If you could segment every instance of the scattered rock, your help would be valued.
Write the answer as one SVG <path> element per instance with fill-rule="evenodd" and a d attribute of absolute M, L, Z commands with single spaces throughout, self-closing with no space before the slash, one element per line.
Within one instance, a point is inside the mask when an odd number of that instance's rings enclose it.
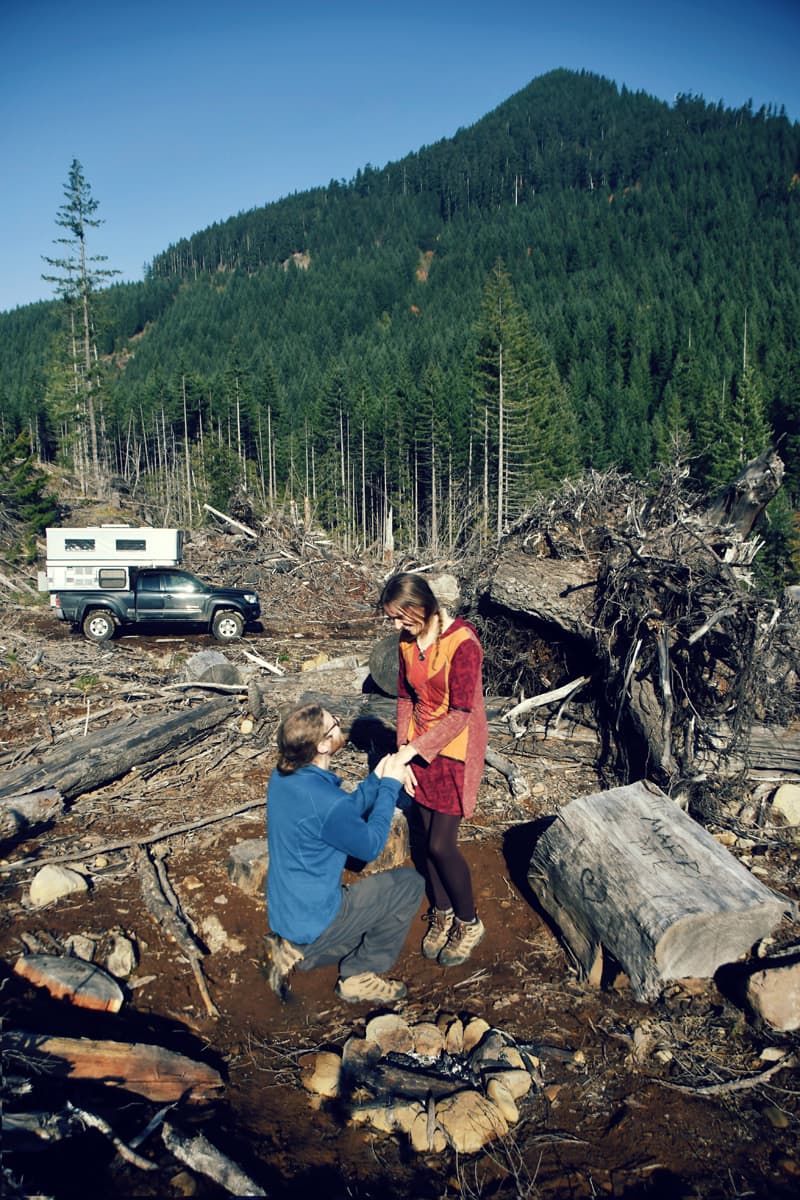
<path fill-rule="evenodd" d="M 787 783 L 781 785 L 774 794 L 770 811 L 770 818 L 775 824 L 800 825 L 800 785 Z"/>
<path fill-rule="evenodd" d="M 224 950 L 233 953 L 240 953 L 246 949 L 246 943 L 235 937 L 230 936 L 225 930 L 216 914 L 210 914 L 202 919 L 200 926 L 201 932 L 209 950 L 214 954 Z"/>
<path fill-rule="evenodd" d="M 270 862 L 270 856 L 266 843 L 266 838 L 249 838 L 245 841 L 240 841 L 228 851 L 228 879 L 248 895 L 254 896 L 263 893 L 266 876 L 266 870 Z"/>
<path fill-rule="evenodd" d="M 510 1124 L 515 1124 L 519 1119 L 519 1112 L 512 1094 L 508 1088 L 497 1075 L 490 1077 L 486 1089 L 487 1097 L 495 1104 L 505 1120 Z"/>
<path fill-rule="evenodd" d="M 755 973 L 747 981 L 747 998 L 754 1012 L 775 1029 L 786 1032 L 800 1029 L 800 961 L 785 965 L 777 965 Z"/>
<path fill-rule="evenodd" d="M 112 937 L 112 943 L 111 948 L 106 958 L 106 966 L 109 972 L 118 979 L 127 979 L 135 970 L 137 963 L 137 958 L 135 948 L 131 940 L 121 933 L 114 933 Z"/>
<path fill-rule="evenodd" d="M 96 944 L 94 940 L 86 935 L 74 934 L 66 938 L 64 944 L 68 954 L 87 962 L 92 962 L 95 954 Z"/>
<path fill-rule="evenodd" d="M 30 886 L 29 897 L 32 907 L 41 908 L 68 895 L 87 892 L 88 888 L 87 880 L 78 872 L 69 868 L 50 864 L 41 868 L 34 877 Z"/>
<path fill-rule="evenodd" d="M 469 1053 L 479 1044 L 482 1039 L 489 1031 L 491 1027 L 488 1022 L 481 1018 L 476 1017 L 471 1019 L 464 1028 L 463 1039 L 463 1049 L 464 1053 Z"/>

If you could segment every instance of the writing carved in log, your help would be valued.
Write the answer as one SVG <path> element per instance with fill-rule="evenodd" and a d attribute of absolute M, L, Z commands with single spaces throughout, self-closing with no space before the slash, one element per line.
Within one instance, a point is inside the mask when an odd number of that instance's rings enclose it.
<path fill-rule="evenodd" d="M 563 807 L 536 843 L 528 870 L 528 881 L 542 907 L 559 929 L 585 978 L 595 973 L 598 959 L 605 948 L 629 977 L 638 1000 L 654 1000 L 666 981 L 690 977 L 711 977 L 721 965 L 735 961 L 760 939 L 770 934 L 786 913 L 794 913 L 794 902 L 768 889 L 708 833 L 653 784 L 643 781 L 574 800 Z"/>

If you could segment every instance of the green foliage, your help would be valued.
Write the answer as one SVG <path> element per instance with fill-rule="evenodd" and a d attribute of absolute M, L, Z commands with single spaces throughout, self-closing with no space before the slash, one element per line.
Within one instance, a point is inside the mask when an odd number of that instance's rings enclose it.
<path fill-rule="evenodd" d="M 99 363 L 106 357 L 98 428 L 107 465 L 127 476 L 179 470 L 188 442 L 199 488 L 223 507 L 246 472 L 261 476 L 265 503 L 312 493 L 321 519 L 368 536 L 389 504 L 409 537 L 440 528 L 448 490 L 457 485 L 465 512 L 495 530 L 498 493 L 508 501 L 503 518 L 519 513 L 531 495 L 579 469 L 618 467 L 642 477 L 679 451 L 689 456 L 698 486 L 722 486 L 774 436 L 787 465 L 786 484 L 792 506 L 800 494 L 800 183 L 800 127 L 773 110 L 729 109 L 686 95 L 669 105 L 591 74 L 559 70 L 540 77 L 474 125 L 385 166 L 243 213 L 186 237 L 154 258 L 143 284 L 102 287 L 101 265 L 88 291 L 104 310 L 93 322 Z M 71 454 L 71 442 L 86 442 L 89 405 L 78 403 L 64 359 L 55 304 L 0 314 L 0 429 L 10 437 L 29 427 L 44 458 Z M 508 392 L 502 478 L 497 473 L 500 434 L 492 369 L 500 331 L 486 311 L 503 289 L 510 300 Z M 73 163 L 59 220 L 73 246 L 97 216 L 79 163 Z M 66 289 L 75 274 L 68 255 L 54 264 Z M 504 275 L 493 298 L 486 291 L 500 263 Z"/>
<path fill-rule="evenodd" d="M 48 492 L 47 477 L 36 465 L 27 432 L 23 432 L 13 439 L 0 436 L 0 502 L 6 518 L 21 525 L 27 555 L 35 557 L 35 537 L 57 518 L 57 505 L 53 496 Z"/>

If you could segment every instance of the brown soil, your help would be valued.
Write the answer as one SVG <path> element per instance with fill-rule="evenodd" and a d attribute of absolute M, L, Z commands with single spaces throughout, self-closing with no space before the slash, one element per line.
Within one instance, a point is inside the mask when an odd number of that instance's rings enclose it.
<path fill-rule="evenodd" d="M 261 958 L 265 905 L 232 885 L 227 874 L 228 849 L 238 841 L 263 835 L 263 808 L 165 841 L 167 871 L 185 912 L 198 926 L 214 915 L 230 941 L 203 959 L 203 971 L 220 1018 L 208 1017 L 191 969 L 145 911 L 129 851 L 109 851 L 97 866 L 98 846 L 185 823 L 263 796 L 270 769 L 276 710 L 271 710 L 252 734 L 264 747 L 255 757 L 233 752 L 216 768 L 195 768 L 192 778 L 173 764 L 79 798 L 48 833 L 7 849 L 7 862 L 50 856 L 85 864 L 93 880 L 89 894 L 34 913 L 25 905 L 32 869 L 0 873 L 0 1002 L 8 1028 L 153 1042 L 214 1064 L 226 1077 L 224 1097 L 214 1104 L 178 1105 L 168 1117 L 184 1129 L 202 1131 L 272 1197 L 490 1197 L 684 1197 L 796 1196 L 799 1176 L 797 1074 L 787 1069 L 763 1085 L 706 1096 L 680 1091 L 758 1075 L 768 1064 L 759 1057 L 767 1044 L 791 1048 L 798 1039 L 754 1026 L 723 979 L 676 982 L 655 1005 L 636 1004 L 623 976 L 595 991 L 579 981 L 556 937 L 538 915 L 524 881 L 533 821 L 597 784 L 583 768 L 560 769 L 532 754 L 522 764 L 535 798 L 524 805 L 511 799 L 504 779 L 488 771 L 477 815 L 462 833 L 488 935 L 468 964 L 446 972 L 418 954 L 423 921 L 413 928 L 395 972 L 408 983 L 408 1000 L 398 1009 L 417 1021 L 445 1013 L 478 1015 L 522 1041 L 570 1053 L 540 1052 L 546 1087 L 523 1101 L 521 1121 L 507 1138 L 475 1157 L 417 1156 L 397 1138 L 350 1127 L 334 1103 L 315 1109 L 300 1082 L 299 1061 L 308 1050 L 341 1046 L 351 1032 L 361 1032 L 369 1010 L 335 998 L 335 968 L 294 975 L 292 1000 L 283 1005 L 265 983 Z M 91 646 L 35 608 L 5 611 L 0 688 L 3 761 L 41 741 L 45 716 L 53 734 L 87 714 L 87 693 L 95 710 L 120 699 L 121 680 L 167 682 L 181 658 L 213 643 L 200 635 L 173 642 L 129 637 L 102 647 Z M 90 1132 L 34 1152 L 7 1154 L 3 1165 L 27 1196 L 223 1196 L 222 1188 L 180 1166 L 154 1133 L 139 1149 L 158 1169 L 147 1173 L 123 1162 L 101 1134 Z M 50 998 L 11 972 L 27 935 L 58 951 L 72 933 L 97 938 L 99 955 L 112 929 L 133 937 L 141 957 L 119 1015 L 91 1013 Z M 322 649 L 331 656 L 369 652 L 368 588 L 362 579 L 310 595 L 305 611 L 294 593 L 274 594 L 260 634 L 242 645 L 291 672 Z M 33 1078 L 33 1097 L 14 1097 L 13 1108 L 58 1110 L 66 1099 L 104 1116 L 122 1140 L 130 1140 L 145 1127 L 158 1107 L 119 1089 Z M 790 855 L 767 848 L 761 861 L 773 867 L 780 891 L 798 896 Z M 365 756 L 348 747 L 337 764 L 342 776 L 355 780 L 365 773 Z M 313 684 L 328 695 L 343 676 L 329 671 Z M 29 1073 L 7 1054 L 5 1076 Z M 54 677 L 72 684 L 53 693 Z M 786 941 L 798 932 L 787 927 L 777 934 Z"/>

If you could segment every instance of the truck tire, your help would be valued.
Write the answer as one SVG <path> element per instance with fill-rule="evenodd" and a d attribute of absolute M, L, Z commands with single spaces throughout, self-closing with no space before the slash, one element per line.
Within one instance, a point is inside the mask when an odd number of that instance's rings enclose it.
<path fill-rule="evenodd" d="M 233 610 L 220 610 L 214 616 L 212 622 L 212 633 L 217 640 L 223 642 L 230 642 L 241 638 L 244 627 L 244 621 L 240 614 Z"/>
<path fill-rule="evenodd" d="M 83 635 L 89 640 L 100 643 L 111 639 L 114 635 L 116 627 L 112 614 L 108 610 L 95 609 L 89 611 L 84 618 L 82 624 Z"/>

